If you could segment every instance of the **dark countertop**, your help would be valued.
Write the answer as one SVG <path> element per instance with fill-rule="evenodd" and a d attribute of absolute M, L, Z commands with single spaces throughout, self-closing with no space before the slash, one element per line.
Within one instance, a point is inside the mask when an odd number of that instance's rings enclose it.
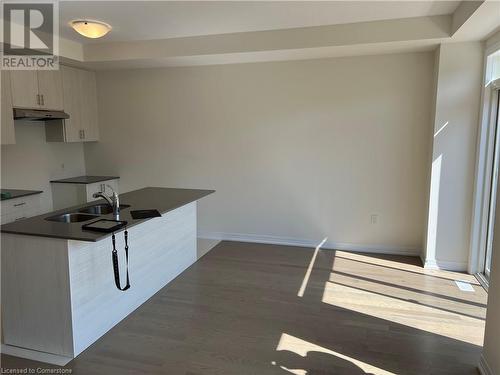
<path fill-rule="evenodd" d="M 104 200 L 97 201 L 56 211 L 30 218 L 2 225 L 1 228 L 1 233 L 8 233 L 75 240 L 95 242 L 110 236 L 112 233 L 102 233 L 82 230 L 82 225 L 87 224 L 101 218 L 113 219 L 113 214 L 103 215 L 84 222 L 70 223 L 62 223 L 45 220 L 45 218 L 68 212 L 74 212 L 82 208 L 105 202 Z M 146 219 L 134 220 L 130 214 L 130 210 L 151 209 L 156 209 L 162 214 L 166 213 L 182 206 L 200 199 L 214 192 L 213 190 L 183 189 L 152 187 L 148 187 L 119 195 L 121 204 L 126 204 L 131 206 L 120 211 L 120 220 L 124 220 L 128 222 L 128 228 L 152 219 L 150 218 Z"/>
<path fill-rule="evenodd" d="M 30 190 L 10 189 L 0 189 L 2 193 L 7 192 L 11 194 L 11 196 L 7 198 L 3 198 L 1 199 L 2 201 L 12 199 L 38 194 L 42 193 L 43 191 L 34 190 Z"/>
<path fill-rule="evenodd" d="M 119 176 L 77 176 L 79 177 L 74 177 L 65 179 L 53 180 L 49 181 L 52 183 L 57 183 L 78 184 L 90 184 L 99 182 L 112 180 L 117 179 L 119 179 Z"/>

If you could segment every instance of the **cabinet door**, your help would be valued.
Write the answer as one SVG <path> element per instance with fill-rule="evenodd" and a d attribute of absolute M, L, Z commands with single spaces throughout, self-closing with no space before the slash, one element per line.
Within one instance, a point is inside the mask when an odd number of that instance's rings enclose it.
<path fill-rule="evenodd" d="M 60 70 L 39 70 L 38 73 L 38 91 L 40 95 L 40 107 L 44 109 L 53 110 L 63 110 L 63 94 L 61 72 Z"/>
<path fill-rule="evenodd" d="M 2 71 L 1 74 L 1 140 L 1 144 L 15 144 L 15 135 L 13 113 L 12 103 L 11 88 L 10 71 Z"/>
<path fill-rule="evenodd" d="M 95 73 L 90 71 L 80 70 L 80 83 L 82 99 L 81 110 L 81 123 L 84 141 L 97 141 L 99 138 L 98 122 L 97 103 L 97 94 Z"/>
<path fill-rule="evenodd" d="M 78 142 L 82 141 L 81 136 L 82 135 L 81 128 L 81 102 L 80 79 L 79 70 L 64 66 L 60 66 L 62 76 L 63 96 L 64 111 L 69 114 L 70 118 L 64 120 L 65 136 L 65 142 Z"/>
<path fill-rule="evenodd" d="M 11 79 L 12 102 L 14 107 L 27 108 L 40 108 L 39 101 L 38 84 L 37 71 L 33 70 L 19 71 L 10 71 Z"/>
<path fill-rule="evenodd" d="M 4 201 L 1 202 L 2 216 L 2 222 L 5 223 L 20 220 L 40 214 L 41 208 L 40 199 L 39 195 L 34 195 L 25 197 L 15 198 Z"/>

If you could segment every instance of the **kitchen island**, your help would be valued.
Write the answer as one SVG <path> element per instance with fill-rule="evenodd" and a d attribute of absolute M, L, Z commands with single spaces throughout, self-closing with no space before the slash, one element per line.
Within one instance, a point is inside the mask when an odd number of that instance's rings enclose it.
<path fill-rule="evenodd" d="M 175 189 L 149 187 L 120 195 L 120 202 L 125 208 L 120 211 L 120 220 L 128 221 L 130 289 L 121 292 L 115 285 L 111 252 L 112 248 L 111 234 L 83 230 L 82 225 L 101 218 L 112 219 L 112 214 L 96 216 L 83 222 L 57 222 L 49 219 L 68 213 L 87 211 L 94 205 L 105 203 L 101 201 L 57 211 L 8 224 L 2 226 L 2 293 L 3 353 L 61 365 L 65 364 L 84 350 L 188 267 L 196 261 L 196 200 L 214 192 L 211 190 Z M 116 232 L 116 247 L 119 253 L 121 285 L 125 285 L 124 228 Z M 130 211 L 156 208 L 163 216 L 156 218 L 133 220 Z"/>

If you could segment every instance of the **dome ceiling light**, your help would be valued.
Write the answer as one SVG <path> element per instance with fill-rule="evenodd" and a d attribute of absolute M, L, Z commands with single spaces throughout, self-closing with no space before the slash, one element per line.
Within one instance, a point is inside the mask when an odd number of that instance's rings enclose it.
<path fill-rule="evenodd" d="M 106 35 L 112 28 L 109 24 L 99 21 L 91 20 L 74 20 L 70 22 L 70 26 L 77 32 L 82 35 L 88 38 L 92 38 L 93 39 L 102 37 Z"/>

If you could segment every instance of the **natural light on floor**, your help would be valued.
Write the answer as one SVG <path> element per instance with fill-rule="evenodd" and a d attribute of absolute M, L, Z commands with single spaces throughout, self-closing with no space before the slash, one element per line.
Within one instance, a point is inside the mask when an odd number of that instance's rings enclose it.
<path fill-rule="evenodd" d="M 337 252 L 329 280 L 325 282 L 322 302 L 396 323 L 477 345 L 483 345 L 485 311 L 484 291 L 474 283 L 472 292 L 461 291 L 454 282 L 457 279 L 467 281 L 471 280 L 469 275 L 454 273 L 434 273 L 430 275 L 423 274 L 423 268 L 409 264 L 351 253 Z M 385 267 L 391 267 L 395 271 L 390 273 L 384 272 Z"/>
<path fill-rule="evenodd" d="M 309 281 L 310 276 L 315 263 L 315 262 L 318 252 L 327 240 L 329 238 L 325 237 L 316 247 L 308 267 L 306 272 L 302 283 L 297 295 L 299 296 L 297 297 L 303 297 L 306 288 Z"/>

